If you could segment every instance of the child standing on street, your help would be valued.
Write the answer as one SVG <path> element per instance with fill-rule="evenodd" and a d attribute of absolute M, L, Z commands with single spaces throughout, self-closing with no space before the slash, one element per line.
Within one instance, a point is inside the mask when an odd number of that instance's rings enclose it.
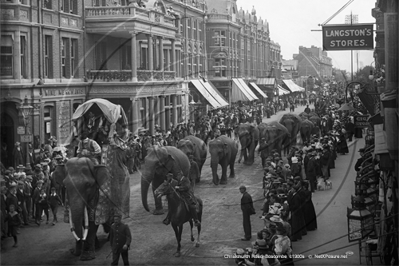
<path fill-rule="evenodd" d="M 53 214 L 53 220 L 52 225 L 54 226 L 57 221 L 58 223 L 57 216 L 58 206 L 61 205 L 63 205 L 60 197 L 56 192 L 56 191 L 55 187 L 52 187 L 48 202 L 50 206 L 51 210 Z"/>
<path fill-rule="evenodd" d="M 22 222 L 18 212 L 15 211 L 15 205 L 11 204 L 9 207 L 9 213 L 7 214 L 8 228 L 8 229 L 12 236 L 14 240 L 14 244 L 13 247 L 17 247 L 18 240 L 17 237 L 17 231 Z"/>

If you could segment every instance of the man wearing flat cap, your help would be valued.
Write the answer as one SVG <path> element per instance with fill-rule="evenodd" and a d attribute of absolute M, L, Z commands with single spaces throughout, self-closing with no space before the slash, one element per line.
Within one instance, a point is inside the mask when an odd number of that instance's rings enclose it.
<path fill-rule="evenodd" d="M 119 212 L 114 215 L 114 222 L 111 226 L 110 235 L 110 242 L 112 250 L 112 261 L 111 265 L 118 265 L 119 258 L 121 255 L 124 265 L 129 265 L 128 256 L 128 250 L 130 246 L 131 242 L 131 233 L 129 227 L 121 221 L 122 216 Z"/>
<path fill-rule="evenodd" d="M 239 190 L 243 195 L 241 199 L 241 208 L 243 215 L 243 224 L 245 236 L 240 240 L 244 241 L 248 241 L 250 240 L 252 236 L 251 229 L 251 223 L 250 216 L 256 213 L 253 204 L 252 198 L 248 192 L 246 191 L 246 187 L 244 186 L 240 186 Z"/>

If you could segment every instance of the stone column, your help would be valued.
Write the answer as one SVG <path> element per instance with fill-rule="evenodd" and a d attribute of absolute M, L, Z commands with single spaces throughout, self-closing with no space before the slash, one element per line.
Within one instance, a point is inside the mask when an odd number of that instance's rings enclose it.
<path fill-rule="evenodd" d="M 137 53 L 137 44 L 136 31 L 135 33 L 134 31 L 129 33 L 132 35 L 131 42 L 131 62 L 132 80 L 133 82 L 137 82 L 137 64 L 138 60 Z"/>
<path fill-rule="evenodd" d="M 160 71 L 164 71 L 164 59 L 163 42 L 163 37 L 160 37 L 159 40 L 159 67 Z"/>
<path fill-rule="evenodd" d="M 153 37 L 150 33 L 148 36 L 147 34 L 148 48 L 148 58 L 149 70 L 154 70 L 153 53 Z"/>
<path fill-rule="evenodd" d="M 176 127 L 178 123 L 177 110 L 177 96 L 176 94 L 174 95 L 169 96 L 172 97 L 172 116 L 173 120 L 172 122 L 175 127 Z"/>
<path fill-rule="evenodd" d="M 131 106 L 132 112 L 132 132 L 133 134 L 137 134 L 139 126 L 140 107 L 140 101 L 139 99 L 135 97 L 132 97 L 130 98 L 132 107 Z"/>
<path fill-rule="evenodd" d="M 148 100 L 148 110 L 147 108 L 148 114 L 148 118 L 149 116 L 148 123 L 148 128 L 151 135 L 155 134 L 154 133 L 154 99 L 153 97 L 149 97 Z"/>
<path fill-rule="evenodd" d="M 179 62 L 175 62 L 177 61 L 176 58 L 176 49 L 175 40 L 173 39 L 171 39 L 171 61 L 170 59 L 171 63 L 171 71 L 175 71 L 177 76 L 177 70 L 178 66 L 177 64 L 181 63 Z"/>
<path fill-rule="evenodd" d="M 165 121 L 165 97 L 162 95 L 160 95 L 158 100 L 159 102 L 159 120 L 159 126 L 160 126 L 162 130 L 166 130 Z"/>
<path fill-rule="evenodd" d="M 159 127 L 159 111 L 160 113 L 159 106 L 159 98 L 158 96 L 154 96 L 154 108 L 153 106 L 154 112 L 154 125 L 158 125 Z"/>
<path fill-rule="evenodd" d="M 171 61 L 170 57 L 171 59 L 170 52 L 172 50 L 166 50 L 165 58 L 166 60 L 166 66 L 165 71 L 171 71 Z"/>
<path fill-rule="evenodd" d="M 21 45 L 20 38 L 20 31 L 19 29 L 15 31 L 15 37 L 13 43 L 13 53 L 14 51 L 13 60 L 13 78 L 19 80 L 17 81 L 21 81 L 21 55 L 20 50 L 21 52 L 20 45 Z"/>

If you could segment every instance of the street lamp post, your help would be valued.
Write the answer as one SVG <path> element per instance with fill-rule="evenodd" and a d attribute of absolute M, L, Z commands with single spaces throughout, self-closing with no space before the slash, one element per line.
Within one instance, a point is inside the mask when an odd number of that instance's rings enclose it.
<path fill-rule="evenodd" d="M 28 131 L 29 120 L 29 116 L 31 115 L 33 108 L 31 105 L 29 105 L 27 96 L 25 94 L 24 102 L 22 106 L 20 107 L 23 118 L 24 125 L 25 129 L 25 136 L 29 136 L 29 137 L 24 137 L 23 141 L 27 142 L 26 143 L 26 161 L 25 165 L 28 165 L 29 163 L 29 142 L 31 142 L 31 133 L 29 129 Z M 28 140 L 27 138 L 28 138 L 30 139 Z"/>

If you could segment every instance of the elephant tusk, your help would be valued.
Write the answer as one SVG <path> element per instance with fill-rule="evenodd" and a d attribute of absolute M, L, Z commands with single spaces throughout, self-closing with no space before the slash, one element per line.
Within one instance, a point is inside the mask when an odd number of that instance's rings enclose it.
<path fill-rule="evenodd" d="M 84 211 L 84 231 L 82 240 L 85 241 L 87 237 L 88 231 L 89 222 L 88 215 L 87 206 L 85 206 Z"/>
<path fill-rule="evenodd" d="M 72 220 L 72 213 L 70 207 L 69 210 L 69 217 L 70 229 L 73 235 L 78 242 L 81 239 L 76 235 Z"/>

